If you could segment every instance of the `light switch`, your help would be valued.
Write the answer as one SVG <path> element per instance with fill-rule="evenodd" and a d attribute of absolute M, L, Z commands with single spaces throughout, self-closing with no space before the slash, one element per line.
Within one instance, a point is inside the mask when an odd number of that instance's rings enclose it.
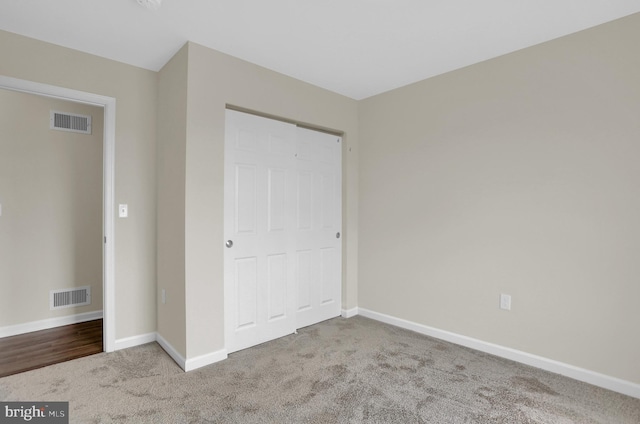
<path fill-rule="evenodd" d="M 120 218 L 124 218 L 128 217 L 128 205 L 126 204 L 119 204 L 119 216 Z"/>

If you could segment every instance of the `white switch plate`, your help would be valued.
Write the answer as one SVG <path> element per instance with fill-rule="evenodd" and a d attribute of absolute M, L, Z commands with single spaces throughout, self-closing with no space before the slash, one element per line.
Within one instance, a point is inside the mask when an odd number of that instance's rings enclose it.
<path fill-rule="evenodd" d="M 161 296 L 162 304 L 166 304 L 166 294 L 165 289 L 162 289 L 161 292 Z"/>
<path fill-rule="evenodd" d="M 119 204 L 119 216 L 120 218 L 124 218 L 128 217 L 128 205 L 126 204 Z"/>
<path fill-rule="evenodd" d="M 506 310 L 511 310 L 511 296 L 507 294 L 501 294 L 500 297 L 500 308 Z"/>

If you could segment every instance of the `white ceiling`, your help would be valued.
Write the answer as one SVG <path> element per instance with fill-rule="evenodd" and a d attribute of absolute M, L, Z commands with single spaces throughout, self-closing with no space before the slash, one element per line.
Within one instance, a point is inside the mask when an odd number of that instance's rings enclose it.
<path fill-rule="evenodd" d="M 155 12 L 145 9 L 134 0 L 0 0 L 0 29 L 20 34 L 156 71 L 160 69 L 187 40 L 201 44 L 355 99 L 361 99 L 411 83 L 616 19 L 640 11 L 640 1 L 634 0 L 164 0 L 161 8 Z"/>

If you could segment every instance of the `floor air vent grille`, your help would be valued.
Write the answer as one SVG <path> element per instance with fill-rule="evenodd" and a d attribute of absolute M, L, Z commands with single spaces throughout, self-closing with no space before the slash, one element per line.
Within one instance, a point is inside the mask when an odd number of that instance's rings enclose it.
<path fill-rule="evenodd" d="M 91 295 L 89 285 L 84 287 L 55 290 L 50 291 L 50 308 L 51 310 L 84 305 L 89 305 L 91 302 Z"/>

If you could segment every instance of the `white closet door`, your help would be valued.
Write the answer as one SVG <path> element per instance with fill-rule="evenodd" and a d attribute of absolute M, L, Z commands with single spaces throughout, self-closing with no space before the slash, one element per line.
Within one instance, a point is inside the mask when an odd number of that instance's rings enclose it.
<path fill-rule="evenodd" d="M 225 253 L 225 312 L 226 346 L 229 353 L 293 333 L 295 329 L 295 289 L 294 280 L 295 236 L 292 223 L 294 218 L 291 206 L 295 195 L 295 150 L 296 126 L 239 112 L 227 110 L 226 117 L 225 152 L 225 196 L 224 203 Z"/>
<path fill-rule="evenodd" d="M 295 219 L 296 241 L 295 261 L 296 267 L 296 323 L 297 329 L 341 315 L 341 260 L 342 256 L 341 213 L 341 137 L 302 128 L 297 128 L 297 162 Z"/>
<path fill-rule="evenodd" d="M 294 125 L 227 109 L 225 138 L 224 223 L 226 249 L 224 258 L 225 316 L 225 344 L 229 353 L 293 333 L 296 329 L 341 315 L 341 137 L 299 128 Z"/>

